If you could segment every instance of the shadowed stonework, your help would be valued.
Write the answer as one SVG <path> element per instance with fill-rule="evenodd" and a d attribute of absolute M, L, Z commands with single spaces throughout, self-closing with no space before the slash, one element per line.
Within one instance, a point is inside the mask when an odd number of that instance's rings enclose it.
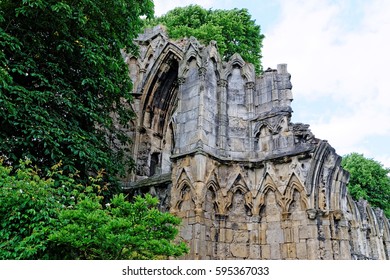
<path fill-rule="evenodd" d="M 125 190 L 133 194 L 149 192 L 160 197 L 162 211 L 169 211 L 183 219 L 179 238 L 185 241 L 192 249 L 185 259 L 389 259 L 390 245 L 389 222 L 380 209 L 373 209 L 364 201 L 354 202 L 348 194 L 346 187 L 349 174 L 340 167 L 341 158 L 327 142 L 316 138 L 306 124 L 291 122 L 292 86 L 286 64 L 279 64 L 276 69 L 268 69 L 260 76 L 256 76 L 252 65 L 243 61 L 239 54 L 233 55 L 227 63 L 222 61 L 214 41 L 207 46 L 200 45 L 195 38 L 171 41 L 162 28 L 157 27 L 139 36 L 140 55 L 136 57 L 124 54 L 134 86 L 134 110 L 137 116 L 136 121 L 129 128 L 129 134 L 134 139 L 132 156 L 136 161 L 136 171 L 128 176 L 124 185 Z"/>

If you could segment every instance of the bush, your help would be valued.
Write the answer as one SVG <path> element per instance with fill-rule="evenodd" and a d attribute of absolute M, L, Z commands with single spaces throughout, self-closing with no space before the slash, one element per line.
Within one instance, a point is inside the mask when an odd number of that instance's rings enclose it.
<path fill-rule="evenodd" d="M 104 260 L 113 259 L 157 259 L 180 256 L 188 251 L 184 243 L 175 244 L 174 240 L 178 232 L 177 227 L 180 223 L 180 219 L 168 213 L 161 213 L 156 207 L 159 201 L 150 195 L 143 197 L 137 196 L 132 203 L 128 202 L 123 194 L 116 195 L 109 202 L 103 205 L 103 197 L 99 195 L 100 185 L 96 183 L 86 187 L 76 184 L 72 177 L 61 177 L 61 185 L 53 179 L 61 175 L 60 164 L 54 166 L 45 178 L 39 177 L 40 170 L 29 166 L 30 160 L 20 161 L 18 170 L 14 170 L 9 166 L 4 166 L 4 161 L 0 159 L 0 259 L 100 259 Z"/>

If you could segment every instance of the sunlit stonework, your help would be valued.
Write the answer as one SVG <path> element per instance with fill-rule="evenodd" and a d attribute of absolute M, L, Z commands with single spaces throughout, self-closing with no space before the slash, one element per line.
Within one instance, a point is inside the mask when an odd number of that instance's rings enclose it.
<path fill-rule="evenodd" d="M 226 62 L 222 61 L 214 41 L 204 47 L 194 38 L 171 41 L 162 28 L 157 27 L 139 36 L 137 40 L 140 50 L 138 57 L 124 54 L 133 81 L 135 121 L 126 128 L 133 140 L 132 155 L 136 163 L 136 171 L 124 179 L 124 189 L 132 194 L 149 192 L 160 197 L 162 211 L 169 211 L 182 218 L 179 238 L 189 244 L 190 252 L 185 259 L 389 259 L 390 249 L 389 223 L 381 210 L 372 208 L 364 201 L 354 202 L 348 194 L 346 187 L 349 175 L 340 166 L 341 159 L 327 142 L 316 138 L 306 124 L 291 122 L 292 87 L 286 64 L 279 64 L 276 69 L 268 69 L 260 76 L 256 76 L 252 65 L 245 62 L 238 53 Z"/>

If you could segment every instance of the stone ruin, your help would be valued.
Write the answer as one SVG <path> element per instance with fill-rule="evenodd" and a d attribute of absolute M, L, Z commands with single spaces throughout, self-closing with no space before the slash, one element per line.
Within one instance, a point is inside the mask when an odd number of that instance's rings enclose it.
<path fill-rule="evenodd" d="M 161 210 L 169 211 L 183 220 L 178 237 L 189 245 L 190 252 L 184 259 L 390 259 L 390 225 L 382 210 L 373 208 L 365 201 L 354 201 L 348 193 L 346 186 L 350 175 L 340 167 L 341 158 L 327 142 L 316 138 L 306 124 L 291 122 L 292 86 L 286 64 L 279 64 L 276 69 L 268 69 L 260 76 L 256 76 L 253 65 L 245 62 L 239 54 L 234 54 L 227 62 L 223 62 L 213 41 L 207 46 L 201 45 L 194 37 L 177 41 L 170 40 L 162 27 L 156 27 L 140 35 L 136 41 L 140 49 L 138 57 L 123 53 L 133 84 L 135 121 L 125 128 L 134 141 L 131 148 L 136 164 L 136 171 L 124 179 L 124 190 L 132 194 L 151 193 L 159 197 Z"/>

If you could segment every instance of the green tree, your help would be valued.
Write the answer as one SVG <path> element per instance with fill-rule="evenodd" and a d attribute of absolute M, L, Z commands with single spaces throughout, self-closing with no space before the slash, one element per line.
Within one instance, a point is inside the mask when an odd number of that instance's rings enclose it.
<path fill-rule="evenodd" d="M 357 200 L 361 198 L 365 199 L 373 206 L 383 209 L 387 217 L 390 217 L 390 169 L 385 167 L 380 163 L 372 159 L 365 158 L 362 154 L 352 153 L 343 157 L 342 164 L 343 168 L 347 170 L 350 174 L 350 179 L 348 185 L 349 192 L 353 198 Z"/>
<path fill-rule="evenodd" d="M 262 69 L 261 62 L 261 53 L 262 43 L 264 36 L 260 33 L 260 28 L 251 17 L 247 9 L 217 10 L 207 10 L 198 5 L 189 5 L 191 6 L 175 8 L 164 15 L 148 22 L 148 26 L 153 25 L 161 24 L 166 26 L 170 37 L 176 39 L 193 36 L 206 45 L 212 40 L 217 41 L 219 51 L 225 60 L 229 59 L 234 53 L 238 53 L 247 61 L 254 64 L 257 73 L 260 73 Z"/>
<path fill-rule="evenodd" d="M 48 244 L 47 236 L 57 228 L 58 224 L 58 213 L 65 207 L 70 206 L 75 203 L 72 197 L 74 198 L 75 192 L 67 188 L 71 185 L 76 186 L 70 177 L 67 182 L 63 180 L 64 185 L 60 188 L 54 188 L 54 176 L 57 171 L 58 165 L 54 166 L 47 178 L 41 178 L 37 169 L 31 167 L 29 161 L 21 161 L 17 170 L 12 171 L 12 167 L 4 165 L 0 157 L 0 259 L 45 259 L 49 258 L 49 254 L 47 250 Z"/>
<path fill-rule="evenodd" d="M 137 51 L 133 42 L 143 24 L 142 15 L 153 16 L 153 0 L 108 0 L 104 1 L 84 0 L 1 0 L 0 5 L 0 156 L 7 156 L 7 163 L 13 165 L 18 164 L 18 159 L 28 157 L 35 164 L 44 169 L 62 160 L 65 172 L 72 173 L 79 169 L 81 180 L 103 168 L 113 181 L 118 174 L 124 173 L 126 146 L 129 140 L 125 133 L 119 129 L 113 120 L 113 111 L 119 124 L 126 125 L 133 115 L 129 105 L 131 98 L 131 80 L 119 49 L 126 48 L 128 52 Z"/>
<path fill-rule="evenodd" d="M 125 196 L 121 194 L 114 197 L 104 208 L 96 197 L 88 197 L 80 201 L 74 209 L 68 209 L 61 212 L 59 217 L 60 229 L 49 236 L 49 240 L 55 245 L 54 251 L 59 255 L 55 257 L 62 259 L 114 259 L 165 259 L 172 256 L 177 257 L 186 253 L 188 249 L 183 242 L 177 244 L 172 242 L 178 233 L 177 225 L 180 223 L 180 219 L 168 213 L 161 213 L 156 207 L 159 201 L 148 194 L 144 198 L 137 196 L 132 204 L 125 200 Z"/>
<path fill-rule="evenodd" d="M 128 202 L 123 194 L 114 196 L 108 204 L 101 206 L 102 198 L 95 189 L 101 187 L 97 183 L 101 178 L 95 178 L 95 183 L 87 187 L 77 184 L 73 178 L 61 178 L 62 186 L 56 187 L 55 180 L 61 173 L 60 164 L 54 165 L 45 177 L 40 176 L 41 171 L 31 167 L 29 161 L 21 161 L 18 169 L 13 172 L 11 166 L 5 166 L 0 158 L 0 259 L 138 259 L 154 259 L 180 256 L 188 251 L 185 243 L 177 243 L 173 241 L 177 234 L 180 219 L 168 213 L 160 213 L 156 207 L 159 201 L 147 194 L 144 198 L 136 197 L 132 203 Z"/>

